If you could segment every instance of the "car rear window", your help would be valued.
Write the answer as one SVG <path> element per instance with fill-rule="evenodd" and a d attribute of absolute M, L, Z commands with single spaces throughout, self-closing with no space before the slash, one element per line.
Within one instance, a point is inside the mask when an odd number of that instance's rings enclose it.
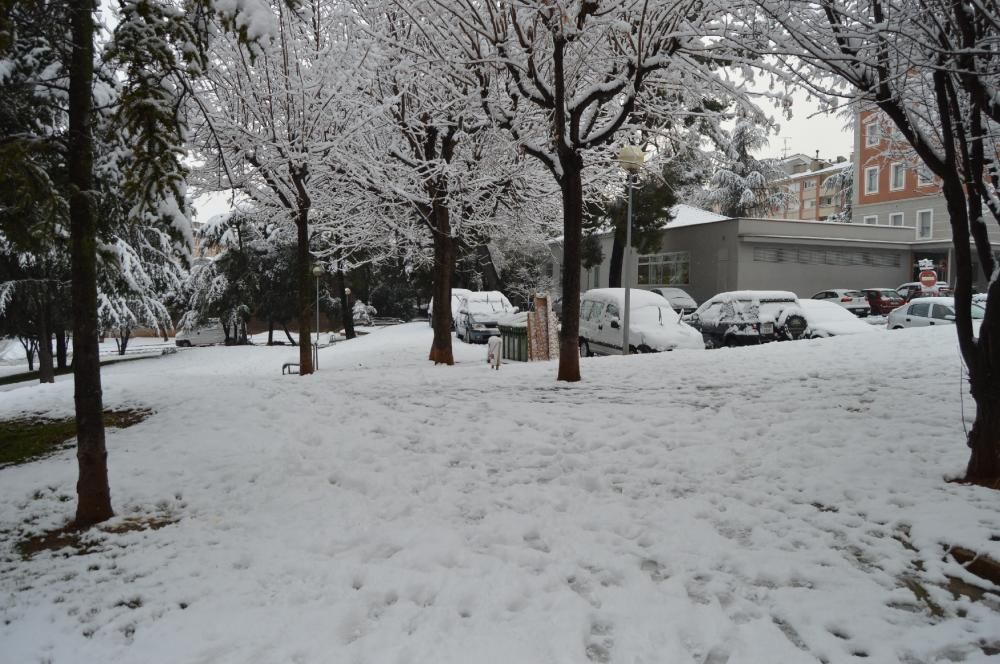
<path fill-rule="evenodd" d="M 860 298 L 865 296 L 859 291 L 846 291 L 844 295 L 855 298 Z"/>

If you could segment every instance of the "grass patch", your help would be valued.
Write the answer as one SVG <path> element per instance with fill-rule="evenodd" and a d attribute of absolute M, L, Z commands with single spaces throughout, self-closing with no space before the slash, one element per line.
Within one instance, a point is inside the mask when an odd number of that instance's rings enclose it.
<path fill-rule="evenodd" d="M 55 551 L 65 549 L 65 555 L 84 555 L 99 550 L 98 543 L 84 541 L 84 536 L 90 529 L 78 527 L 72 523 L 64 527 L 18 541 L 15 548 L 23 560 L 27 560 L 36 554 L 45 551 Z M 112 534 L 158 530 L 166 526 L 177 522 L 178 518 L 168 515 L 147 515 L 149 516 L 130 517 L 112 524 L 103 524 L 96 527 L 96 531 Z"/>
<path fill-rule="evenodd" d="M 65 444 L 76 436 L 76 426 L 74 417 L 56 420 L 37 415 L 11 420 L 0 420 L 0 467 L 25 463 L 35 460 L 65 447 Z M 107 428 L 125 428 L 141 422 L 151 415 L 152 411 L 141 409 L 104 410 L 104 423 Z"/>

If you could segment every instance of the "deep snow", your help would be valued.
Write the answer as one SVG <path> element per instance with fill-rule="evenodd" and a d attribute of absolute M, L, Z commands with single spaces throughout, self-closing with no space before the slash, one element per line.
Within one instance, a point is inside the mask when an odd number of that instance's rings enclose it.
<path fill-rule="evenodd" d="M 59 526 L 72 514 L 76 464 L 71 449 L 28 465 L 0 469 L 0 662 L 273 663 L 674 663 L 875 662 L 998 661 L 984 653 L 1000 649 L 1000 597 L 974 602 L 945 590 L 948 575 L 983 585 L 945 554 L 944 544 L 959 544 L 1000 559 L 1000 493 L 944 482 L 964 469 L 963 421 L 972 422 L 973 402 L 961 396 L 961 371 L 953 329 L 926 329 L 742 348 L 582 360 L 583 383 L 556 384 L 554 363 L 509 364 L 490 372 L 485 347 L 455 343 L 457 366 L 435 367 L 426 362 L 431 329 L 416 322 L 320 350 L 320 373 L 306 377 L 280 376 L 281 362 L 295 360 L 295 348 L 201 348 L 104 369 L 106 405 L 152 407 L 157 414 L 133 428 L 108 433 L 112 494 L 119 517 L 168 514 L 179 521 L 156 531 L 96 535 L 98 550 L 83 556 L 44 552 L 24 562 L 11 551 L 16 537 Z M 25 383 L 0 393 L 0 418 L 31 412 L 71 415 L 72 380 L 61 376 L 53 386 Z M 940 618 L 913 592 L 924 587 Z"/>

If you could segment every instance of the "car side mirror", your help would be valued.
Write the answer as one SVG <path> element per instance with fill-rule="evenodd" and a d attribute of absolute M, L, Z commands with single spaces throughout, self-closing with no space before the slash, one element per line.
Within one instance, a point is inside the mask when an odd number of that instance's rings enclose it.
<path fill-rule="evenodd" d="M 943 319 L 953 322 L 957 319 L 955 315 L 945 315 Z"/>
<path fill-rule="evenodd" d="M 620 327 L 619 321 L 617 319 L 613 319 L 610 324 L 611 327 L 615 329 L 619 329 Z"/>

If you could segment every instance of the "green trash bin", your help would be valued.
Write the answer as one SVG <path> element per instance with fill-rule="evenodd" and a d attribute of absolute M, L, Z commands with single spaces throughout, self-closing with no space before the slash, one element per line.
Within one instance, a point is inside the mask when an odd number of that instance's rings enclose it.
<path fill-rule="evenodd" d="M 498 326 L 501 336 L 501 357 L 505 360 L 528 362 L 527 312 L 520 312 L 498 322 Z"/>

